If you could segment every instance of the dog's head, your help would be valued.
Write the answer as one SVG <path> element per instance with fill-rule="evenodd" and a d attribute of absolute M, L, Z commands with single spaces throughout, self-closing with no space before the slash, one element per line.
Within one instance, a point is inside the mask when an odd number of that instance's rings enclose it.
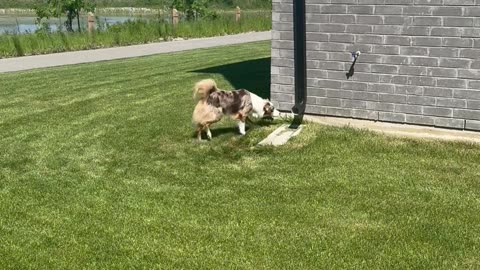
<path fill-rule="evenodd" d="M 277 117 L 281 114 L 280 113 L 274 106 L 272 102 L 267 99 L 266 101 L 265 99 L 265 104 L 263 108 L 264 114 L 263 113 L 263 118 L 272 118 Z"/>

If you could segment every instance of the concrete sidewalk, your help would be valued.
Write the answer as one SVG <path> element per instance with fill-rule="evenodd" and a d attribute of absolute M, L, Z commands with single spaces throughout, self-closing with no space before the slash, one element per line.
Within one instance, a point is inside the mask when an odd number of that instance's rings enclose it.
<path fill-rule="evenodd" d="M 70 52 L 42 55 L 30 56 L 4 59 L 0 59 L 0 73 L 19 71 L 40 68 L 86 63 L 143 56 L 165 53 L 169 53 L 195 49 L 216 47 L 221 46 L 267 40 L 271 40 L 271 31 L 264 32 L 255 32 L 233 35 L 196 39 L 192 39 L 179 41 L 165 42 L 147 44 L 130 46 L 101 49 Z"/>

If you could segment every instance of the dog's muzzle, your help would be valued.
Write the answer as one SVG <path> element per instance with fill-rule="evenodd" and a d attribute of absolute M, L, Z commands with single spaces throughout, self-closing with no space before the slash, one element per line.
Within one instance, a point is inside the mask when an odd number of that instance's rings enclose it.
<path fill-rule="evenodd" d="M 276 109 L 274 108 L 272 113 L 272 117 L 279 117 L 280 116 L 280 112 Z"/>
<path fill-rule="evenodd" d="M 271 120 L 272 120 L 279 117 L 280 116 L 280 112 L 277 109 L 273 108 L 274 109 L 270 112 L 264 114 L 262 118 L 262 119 Z"/>

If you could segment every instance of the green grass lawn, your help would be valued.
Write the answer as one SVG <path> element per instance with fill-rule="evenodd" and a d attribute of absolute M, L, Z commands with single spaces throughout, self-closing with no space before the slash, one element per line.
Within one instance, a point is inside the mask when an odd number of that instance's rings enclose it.
<path fill-rule="evenodd" d="M 476 145 L 399 139 L 347 128 L 335 128 L 309 124 L 300 135 L 284 146 L 276 148 L 254 146 L 278 125 L 261 122 L 250 128 L 244 137 L 238 136 L 233 122 L 225 121 L 213 128 L 214 139 L 207 143 L 195 143 L 191 119 L 193 82 L 212 76 L 222 88 L 245 87 L 265 96 L 269 85 L 269 43 L 262 42 L 243 45 L 117 61 L 0 75 L 0 269 L 442 269 L 480 269 L 480 147 Z"/>

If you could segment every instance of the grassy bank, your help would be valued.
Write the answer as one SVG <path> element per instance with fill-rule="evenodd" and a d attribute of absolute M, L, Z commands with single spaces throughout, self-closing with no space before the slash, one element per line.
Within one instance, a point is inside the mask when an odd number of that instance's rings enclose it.
<path fill-rule="evenodd" d="M 153 0 L 155 1 L 147 0 L 96 0 L 97 7 L 149 7 L 156 8 L 165 6 L 170 7 L 173 0 Z M 258 9 L 271 8 L 271 0 L 209 0 L 210 4 L 214 7 L 227 8 L 231 8 L 237 6 L 239 6 L 245 9 Z M 0 3 L 0 8 L 32 8 L 37 4 L 42 1 L 34 0 L 2 0 Z"/>
<path fill-rule="evenodd" d="M 95 9 L 95 14 L 99 16 L 149 16 L 161 14 L 170 14 L 171 10 L 170 8 L 152 8 L 130 7 L 99 7 Z M 10 9 L 0 9 L 0 15 L 21 16 L 36 16 L 35 10 L 31 9 L 17 9 L 14 8 Z M 219 6 L 214 9 L 218 12 L 223 13 L 233 13 L 237 10 L 232 7 L 223 6 Z M 270 7 L 266 8 L 254 9 L 241 9 L 245 12 L 251 13 L 252 12 L 262 12 L 271 11 Z M 81 15 L 86 16 L 85 12 Z"/>
<path fill-rule="evenodd" d="M 155 20 L 138 20 L 116 25 L 106 27 L 106 30 L 96 31 L 92 36 L 85 32 L 81 33 L 64 33 L 60 32 L 52 33 L 37 33 L 17 35 L 0 35 L 0 57 L 9 57 L 60 52 L 119 46 L 163 41 L 178 37 L 185 38 L 194 38 L 233 34 L 252 31 L 263 31 L 271 29 L 271 12 L 244 12 L 242 19 L 239 23 L 235 22 L 233 14 L 221 15 L 218 19 L 212 20 L 202 20 L 191 22 L 181 22 L 175 29 L 171 24 Z"/>
<path fill-rule="evenodd" d="M 213 127 L 214 139 L 208 143 L 195 143 L 191 123 L 192 102 L 191 90 L 193 83 L 202 78 L 213 77 L 221 88 L 246 88 L 265 96 L 270 82 L 270 48 L 268 42 L 258 43 L 117 61 L 0 75 L 0 240 L 0 264 L 2 269 L 399 269 L 478 269 L 480 265 L 480 146 L 467 144 L 431 142 L 392 138 L 358 130 L 307 125 L 302 133 L 286 145 L 276 148 L 254 146 L 277 126 L 262 123 L 252 126 L 245 137 L 238 137 L 234 122 L 225 121 Z"/>

